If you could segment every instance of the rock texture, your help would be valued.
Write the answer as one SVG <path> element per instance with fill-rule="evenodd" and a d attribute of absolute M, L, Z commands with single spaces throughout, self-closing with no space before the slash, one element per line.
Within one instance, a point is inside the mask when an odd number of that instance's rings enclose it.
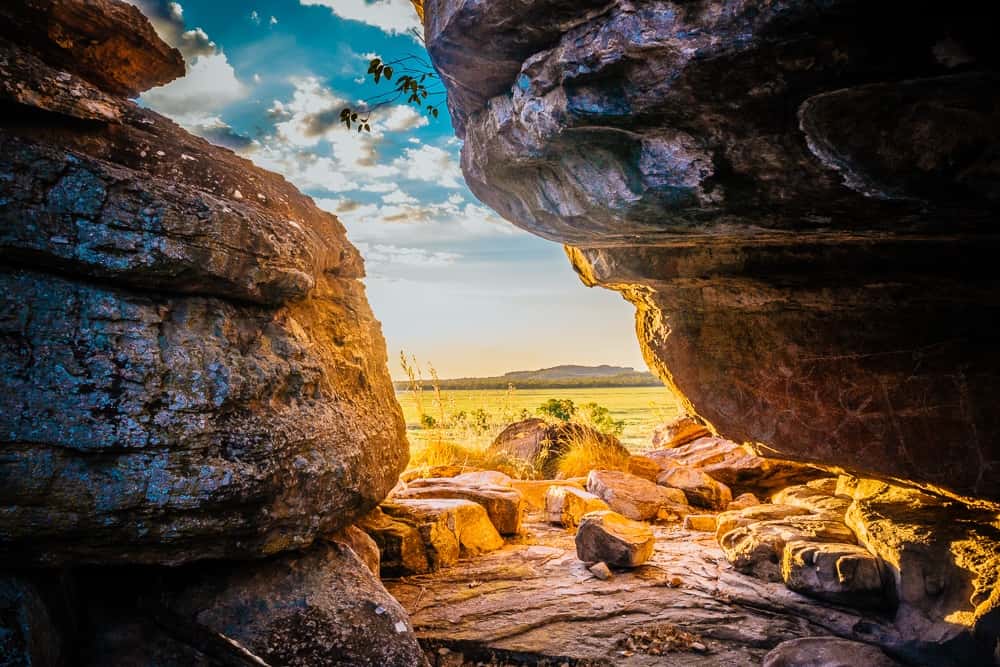
<path fill-rule="evenodd" d="M 587 491 L 603 500 L 615 511 L 633 520 L 642 521 L 660 520 L 665 521 L 678 521 L 691 511 L 684 492 L 679 489 L 663 487 L 647 480 L 627 473 L 615 471 L 593 470 L 589 475 L 587 481 Z"/>
<path fill-rule="evenodd" d="M 115 1 L 32 0 L 3 6 L 0 34 L 0 331 L 0 562 L 26 564 L 142 562 L 175 564 L 203 558 L 256 557 L 310 544 L 319 535 L 336 531 L 375 506 L 390 491 L 407 458 L 404 426 L 387 371 L 384 342 L 364 296 L 362 263 L 339 222 L 279 177 L 187 133 L 168 120 L 121 98 L 184 73 L 178 54 L 161 42 L 135 7 Z"/>
<path fill-rule="evenodd" d="M 991 261 L 1000 247 L 993 230 L 999 196 L 1000 96 L 995 52 L 983 5 L 961 2 L 929 12 L 911 12 L 898 3 L 824 2 L 601 2 L 436 0 L 425 5 L 424 23 L 427 48 L 450 93 L 449 106 L 463 144 L 462 169 L 474 193 L 515 225 L 563 244 L 584 283 L 618 290 L 637 307 L 637 331 L 648 362 L 719 433 L 766 453 L 920 483 L 930 489 L 1000 500 L 1000 419 L 991 407 L 1000 393 L 1000 355 L 991 324 L 1000 314 L 1000 289 Z"/>
<path fill-rule="evenodd" d="M 868 667 L 901 667 L 901 664 L 888 656 L 878 647 L 851 640 L 823 637 L 807 637 L 783 642 L 765 656 L 762 667 L 857 667 L 862 664 Z"/>
<path fill-rule="evenodd" d="M 599 510 L 582 516 L 575 538 L 577 557 L 584 562 L 602 562 L 614 567 L 629 568 L 638 566 L 650 559 L 655 547 L 655 537 L 652 528 L 647 524 L 629 519 L 610 510 Z"/>
<path fill-rule="evenodd" d="M 489 454 L 502 454 L 529 463 L 539 475 L 546 478 L 554 478 L 558 476 L 560 460 L 572 442 L 582 440 L 592 443 L 594 447 L 606 452 L 607 458 L 619 458 L 623 461 L 629 457 L 629 453 L 615 436 L 602 433 L 588 426 L 572 422 L 550 423 L 538 418 L 530 418 L 509 425 L 496 437 L 488 450 Z"/>

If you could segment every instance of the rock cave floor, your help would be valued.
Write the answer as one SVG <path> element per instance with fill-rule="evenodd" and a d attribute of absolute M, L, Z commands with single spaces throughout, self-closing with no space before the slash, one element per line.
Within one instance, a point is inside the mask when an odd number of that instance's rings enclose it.
<path fill-rule="evenodd" d="M 778 643 L 800 637 L 835 636 L 878 643 L 892 633 L 887 619 L 808 598 L 788 590 L 782 583 L 768 583 L 734 571 L 711 533 L 687 530 L 676 524 L 655 527 L 657 542 L 653 557 L 645 564 L 630 571 L 618 571 L 606 582 L 596 578 L 576 556 L 573 531 L 545 523 L 540 512 L 530 513 L 522 535 L 499 550 L 473 558 L 437 572 L 383 581 L 386 587 L 409 613 L 417 635 L 437 667 L 484 664 L 597 665 L 674 665 L 727 666 L 760 665 L 765 654 Z"/>

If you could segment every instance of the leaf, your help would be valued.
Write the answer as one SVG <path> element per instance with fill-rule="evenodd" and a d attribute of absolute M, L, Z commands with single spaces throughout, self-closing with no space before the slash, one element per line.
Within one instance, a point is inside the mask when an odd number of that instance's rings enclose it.
<path fill-rule="evenodd" d="M 433 116 L 436 118 L 438 117 L 439 113 L 437 108 L 434 108 L 432 111 Z"/>
<path fill-rule="evenodd" d="M 392 77 L 393 72 L 393 68 L 388 66 L 386 66 L 383 70 L 383 74 L 387 80 L 391 79 Z"/>

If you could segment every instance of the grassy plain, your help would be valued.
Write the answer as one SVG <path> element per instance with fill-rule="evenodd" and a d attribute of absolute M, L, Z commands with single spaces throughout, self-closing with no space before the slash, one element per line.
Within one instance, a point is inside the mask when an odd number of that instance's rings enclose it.
<path fill-rule="evenodd" d="M 397 391 L 407 425 L 409 439 L 415 451 L 432 439 L 443 439 L 468 446 L 482 447 L 488 444 L 505 425 L 520 418 L 525 411 L 532 416 L 537 416 L 536 409 L 551 398 L 572 400 L 577 406 L 592 402 L 608 408 L 613 419 L 625 421 L 625 428 L 620 440 L 630 449 L 635 451 L 648 446 L 654 427 L 680 414 L 680 408 L 670 393 L 664 387 L 622 387 L 616 388 L 566 389 L 531 389 L 507 391 L 497 390 L 442 390 L 440 406 L 435 400 L 433 391 L 425 389 L 419 398 L 411 391 Z M 489 417 L 482 429 L 421 429 L 419 404 L 421 400 L 425 412 L 439 421 L 443 409 L 446 422 L 460 412 L 471 413 L 481 408 Z"/>

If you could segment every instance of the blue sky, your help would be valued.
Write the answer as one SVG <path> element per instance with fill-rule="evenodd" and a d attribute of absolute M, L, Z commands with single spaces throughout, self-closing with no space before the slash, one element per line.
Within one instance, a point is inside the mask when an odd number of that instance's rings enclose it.
<path fill-rule="evenodd" d="M 141 101 L 210 140 L 228 146 L 259 165 L 282 174 L 342 221 L 366 260 L 369 299 L 386 335 L 393 376 L 401 374 L 395 360 L 401 348 L 435 365 L 442 377 L 481 375 L 567 363 L 608 363 L 645 368 L 635 340 L 632 307 L 614 292 L 584 287 L 573 273 L 560 246 L 519 230 L 479 203 L 463 183 L 458 163 L 460 147 L 443 107 L 439 119 L 430 119 L 405 104 L 383 108 L 373 116 L 371 135 L 345 131 L 338 120 L 340 109 L 385 90 L 362 78 L 373 54 L 389 60 L 412 54 L 426 56 L 421 44 L 406 31 L 419 25 L 408 0 L 283 0 L 240 2 L 221 0 L 130 0 L 148 14 L 165 40 L 180 48 L 188 64 L 187 77 L 142 95 Z"/>

